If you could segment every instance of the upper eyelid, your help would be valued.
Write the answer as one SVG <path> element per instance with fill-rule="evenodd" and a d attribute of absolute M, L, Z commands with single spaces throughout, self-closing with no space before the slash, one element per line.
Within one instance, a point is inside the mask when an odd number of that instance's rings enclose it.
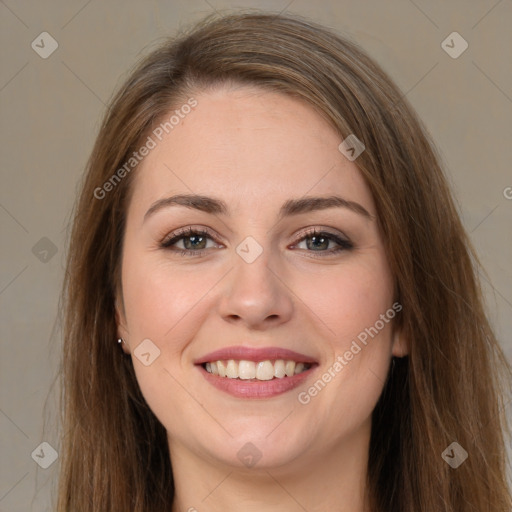
<path fill-rule="evenodd" d="M 221 237 L 219 237 L 209 229 L 202 227 L 200 228 L 190 227 L 179 229 L 167 235 L 162 239 L 161 244 L 166 244 L 174 240 L 175 242 L 187 237 L 192 236 L 195 234 L 202 234 L 204 231 L 204 234 L 213 240 Z"/>
<path fill-rule="evenodd" d="M 324 234 L 343 239 L 348 242 L 350 241 L 349 237 L 339 230 L 335 230 L 334 228 L 325 228 L 321 227 L 321 228 L 315 226 L 301 229 L 297 235 L 299 241 L 303 239 L 304 237 L 308 236 Z"/>

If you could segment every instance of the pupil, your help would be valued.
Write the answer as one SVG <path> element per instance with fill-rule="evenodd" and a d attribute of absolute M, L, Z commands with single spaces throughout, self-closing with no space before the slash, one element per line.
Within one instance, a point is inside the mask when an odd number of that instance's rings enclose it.
<path fill-rule="evenodd" d="M 185 239 L 185 246 L 189 245 L 190 246 L 185 248 L 189 249 L 187 248 L 193 248 L 195 249 L 200 248 L 200 249 L 204 248 L 203 246 L 199 247 L 199 243 L 203 242 L 204 241 L 204 237 L 200 236 L 190 236 L 186 238 Z M 189 241 L 188 243 L 186 242 Z"/>
<path fill-rule="evenodd" d="M 325 248 L 327 248 L 326 243 L 326 238 L 324 237 L 313 236 L 312 238 L 311 236 L 311 243 L 307 242 L 308 248 L 313 248 L 317 249 L 318 248 L 322 248 L 322 247 L 318 245 L 317 246 L 317 241 Z M 328 239 L 327 241 L 327 246 L 328 244 Z"/>

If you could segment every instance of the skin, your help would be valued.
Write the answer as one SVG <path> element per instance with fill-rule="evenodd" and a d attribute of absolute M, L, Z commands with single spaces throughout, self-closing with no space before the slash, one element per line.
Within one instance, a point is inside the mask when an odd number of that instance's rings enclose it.
<path fill-rule="evenodd" d="M 367 510 L 365 485 L 372 412 L 383 388 L 392 355 L 404 356 L 407 344 L 390 321 L 306 406 L 298 401 L 298 393 L 308 389 L 349 347 L 358 334 L 378 320 L 393 304 L 393 283 L 377 224 L 374 201 L 356 165 L 339 152 L 340 137 L 309 105 L 291 97 L 244 86 L 195 93 L 198 104 L 145 158 L 138 168 L 128 212 L 122 259 L 122 296 L 118 297 L 117 321 L 125 352 L 131 353 L 139 385 L 150 407 L 167 430 L 176 488 L 172 511 L 341 511 L 360 512 Z M 275 397 L 257 400 L 236 398 L 215 388 L 205 380 L 192 361 L 214 350 L 235 345 L 287 348 L 313 357 L 320 363 L 304 385 Z M 335 194 L 360 204 L 372 215 L 370 219 L 347 208 L 336 207 L 278 219 L 278 210 L 285 201 L 310 196 L 329 196 Z M 143 219 L 153 202 L 176 194 L 195 193 L 224 200 L 231 215 L 212 214 L 181 206 L 168 206 Z M 190 226 L 210 229 L 214 234 L 201 255 L 187 256 L 159 245 L 170 233 Z M 307 245 L 304 228 L 315 228 L 350 239 L 355 248 L 331 254 L 338 245 L 333 239 L 316 250 Z M 256 239 L 264 252 L 249 264 L 236 253 L 236 248 L 248 235 Z M 143 339 L 151 339 L 161 354 L 147 367 L 132 353 Z M 236 454 L 247 442 L 254 443 L 262 457 L 252 469 L 243 465 Z M 180 239 L 173 248 L 182 250 L 191 239 Z"/>

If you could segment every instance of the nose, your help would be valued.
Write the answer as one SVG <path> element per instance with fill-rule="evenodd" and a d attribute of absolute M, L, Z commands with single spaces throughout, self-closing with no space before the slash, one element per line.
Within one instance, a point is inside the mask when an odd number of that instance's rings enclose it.
<path fill-rule="evenodd" d="M 294 307 L 293 300 L 293 294 L 278 271 L 269 266 L 268 252 L 264 251 L 254 262 L 248 263 L 237 255 L 234 256 L 234 268 L 230 273 L 221 297 L 219 307 L 219 312 L 223 319 L 231 323 L 242 325 L 253 330 L 263 330 L 271 327 L 275 327 L 288 321 L 292 316 Z"/>

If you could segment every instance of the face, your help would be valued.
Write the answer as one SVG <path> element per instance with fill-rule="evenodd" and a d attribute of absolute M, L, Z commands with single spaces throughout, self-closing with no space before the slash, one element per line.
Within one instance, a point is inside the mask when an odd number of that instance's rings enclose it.
<path fill-rule="evenodd" d="M 258 467 L 306 467 L 331 453 L 348 453 L 352 446 L 368 443 L 371 414 L 383 388 L 392 354 L 404 355 L 403 344 L 392 323 L 399 306 L 393 307 L 393 282 L 378 228 L 374 201 L 357 167 L 338 150 L 341 139 L 311 107 L 285 95 L 244 87 L 195 94 L 197 105 L 162 138 L 137 167 L 132 199 L 128 209 L 122 261 L 122 295 L 119 299 L 118 328 L 126 351 L 131 353 L 138 383 L 150 407 L 167 430 L 171 454 L 189 454 L 217 464 L 242 467 L 248 456 L 259 457 Z"/>

